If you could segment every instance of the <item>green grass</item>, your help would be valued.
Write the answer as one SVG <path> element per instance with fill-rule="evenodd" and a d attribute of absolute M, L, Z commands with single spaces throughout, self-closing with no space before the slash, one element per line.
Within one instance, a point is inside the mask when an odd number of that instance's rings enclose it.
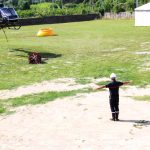
<path fill-rule="evenodd" d="M 91 79 L 85 78 L 78 78 L 77 80 L 76 78 L 76 83 L 83 84 L 87 84 L 92 82 Z"/>
<path fill-rule="evenodd" d="M 147 95 L 143 96 L 138 96 L 132 97 L 137 100 L 148 101 L 150 102 L 150 95 Z"/>
<path fill-rule="evenodd" d="M 5 113 L 7 110 L 1 102 L 0 105 L 0 114 Z"/>
<path fill-rule="evenodd" d="M 5 113 L 6 112 L 6 108 L 2 107 L 0 107 L 0 114 Z"/>
<path fill-rule="evenodd" d="M 37 94 L 33 94 L 25 96 L 18 97 L 16 98 L 12 98 L 5 100 L 0 100 L 0 114 L 4 113 L 9 114 L 9 113 L 11 114 L 10 108 L 12 108 L 16 107 L 30 104 L 31 105 L 42 104 L 47 103 L 47 102 L 56 100 L 58 98 L 62 98 L 70 96 L 74 96 L 79 93 L 83 93 L 96 92 L 91 89 L 84 89 L 80 90 L 67 91 L 61 92 L 46 92 Z"/>
<path fill-rule="evenodd" d="M 133 83 L 137 85 L 146 85 L 150 83 L 150 71 L 145 70 L 145 67 L 141 67 L 150 60 L 150 55 L 138 55 L 134 53 L 137 51 L 150 51 L 150 40 L 149 35 L 150 31 L 150 27 L 134 27 L 134 20 L 99 20 L 93 21 L 75 23 L 71 23 L 47 25 L 30 26 L 22 27 L 19 31 L 6 30 L 9 42 L 7 43 L 2 32 L 0 32 L 0 89 L 9 89 L 20 86 L 51 79 L 65 77 L 74 77 L 82 82 L 87 82 L 79 79 L 90 77 L 109 77 L 110 73 L 115 72 L 121 80 L 133 80 Z M 32 51 L 41 52 L 44 57 L 48 58 L 44 64 L 36 65 L 28 65 L 28 52 Z M 52 27 L 58 36 L 38 38 L 36 34 L 38 30 L 45 27 Z"/>
<path fill-rule="evenodd" d="M 106 85 L 111 81 L 102 81 L 100 82 L 99 82 L 96 84 L 101 86 L 102 85 Z"/>
<path fill-rule="evenodd" d="M 79 93 L 83 93 L 88 91 L 90 90 L 73 90 L 75 91 L 71 91 L 57 92 L 46 92 L 38 94 L 34 94 L 20 97 L 16 98 L 8 99 L 7 101 L 9 102 L 10 106 L 11 106 L 15 107 L 29 104 L 33 105 L 47 103 L 45 102 L 56 100 L 54 99 L 61 98 L 71 96 L 73 96 Z"/>

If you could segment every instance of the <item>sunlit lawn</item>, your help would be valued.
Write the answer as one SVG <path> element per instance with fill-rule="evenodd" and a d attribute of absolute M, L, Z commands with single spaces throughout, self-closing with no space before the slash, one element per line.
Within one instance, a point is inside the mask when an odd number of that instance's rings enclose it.
<path fill-rule="evenodd" d="M 140 85 L 145 85 L 150 83 L 150 63 L 150 55 L 146 54 L 140 55 L 136 54 L 136 52 L 150 51 L 150 27 L 134 27 L 134 20 L 96 20 L 98 21 L 58 24 L 49 25 L 29 26 L 23 27 L 18 31 L 10 30 L 6 30 L 9 42 L 7 43 L 1 30 L 0 35 L 0 89 L 8 89 L 41 81 L 64 77 L 73 77 L 77 78 L 92 77 L 108 77 L 113 71 L 117 74 L 121 80 L 133 80 L 133 84 Z M 32 65 L 28 64 L 28 52 L 34 52 L 32 51 L 40 52 L 42 56 L 46 57 L 45 63 L 38 65 Z M 51 26 L 58 35 L 58 36 L 40 38 L 35 35 L 40 28 L 46 28 Z"/>

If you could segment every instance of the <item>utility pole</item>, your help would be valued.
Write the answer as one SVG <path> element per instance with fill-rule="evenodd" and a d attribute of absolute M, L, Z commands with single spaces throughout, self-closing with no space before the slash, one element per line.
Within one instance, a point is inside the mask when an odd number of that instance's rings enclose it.
<path fill-rule="evenodd" d="M 138 0 L 136 0 L 136 9 L 138 6 Z"/>

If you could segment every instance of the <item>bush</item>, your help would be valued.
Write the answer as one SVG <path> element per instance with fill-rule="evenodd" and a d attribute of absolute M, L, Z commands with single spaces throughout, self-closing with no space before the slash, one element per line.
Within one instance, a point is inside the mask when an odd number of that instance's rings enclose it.
<path fill-rule="evenodd" d="M 21 10 L 25 10 L 30 9 L 30 1 L 28 0 L 19 0 L 18 3 L 19 9 Z"/>
<path fill-rule="evenodd" d="M 130 0 L 127 0 L 126 5 L 126 10 L 132 12 L 134 11 L 134 1 Z"/>
<path fill-rule="evenodd" d="M 36 13 L 34 11 L 30 10 L 18 10 L 17 12 L 20 18 L 26 18 L 33 17 L 37 17 Z"/>
<path fill-rule="evenodd" d="M 37 4 L 34 4 L 30 6 L 31 9 L 36 11 L 37 10 L 45 10 L 50 8 L 50 4 L 52 3 L 41 3 Z"/>
<path fill-rule="evenodd" d="M 68 3 L 63 6 L 66 8 L 73 8 L 77 7 L 77 4 L 72 3 Z"/>
<path fill-rule="evenodd" d="M 35 4 L 31 5 L 31 10 L 35 12 L 36 15 L 35 16 L 39 17 L 43 17 L 48 16 L 57 15 L 57 13 L 61 13 L 59 5 L 55 3 L 42 3 L 40 4 Z"/>
<path fill-rule="evenodd" d="M 54 3 L 50 3 L 50 7 L 49 5 L 50 9 L 60 9 L 60 6 L 58 4 Z"/>
<path fill-rule="evenodd" d="M 92 8 L 89 4 L 85 4 L 81 3 L 77 5 L 78 4 L 69 3 L 65 4 L 63 8 L 61 8 L 58 4 L 54 3 L 43 3 L 39 4 L 35 4 L 31 5 L 29 10 L 18 10 L 18 14 L 21 18 L 34 17 L 38 17 L 53 16 L 64 15 L 68 15 L 85 14 L 93 13 L 97 12 L 98 13 L 103 11 L 98 7 L 96 7 L 92 6 Z"/>

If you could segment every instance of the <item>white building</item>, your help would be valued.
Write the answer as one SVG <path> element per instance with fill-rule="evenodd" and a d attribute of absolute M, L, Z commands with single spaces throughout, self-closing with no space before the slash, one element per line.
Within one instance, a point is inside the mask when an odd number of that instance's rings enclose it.
<path fill-rule="evenodd" d="M 135 26 L 150 26 L 150 2 L 142 6 L 136 8 L 135 11 Z"/>

